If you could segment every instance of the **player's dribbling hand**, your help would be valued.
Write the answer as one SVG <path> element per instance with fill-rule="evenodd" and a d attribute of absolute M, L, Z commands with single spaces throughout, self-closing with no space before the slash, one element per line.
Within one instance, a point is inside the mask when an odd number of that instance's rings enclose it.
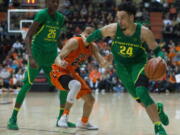
<path fill-rule="evenodd" d="M 163 61 L 163 63 L 165 63 L 166 64 L 166 68 L 168 71 L 167 63 L 166 62 L 163 58 L 159 56 L 160 57 L 156 57 L 159 59 Z M 165 79 L 166 78 L 166 74 L 165 74 L 160 78 L 155 81 L 161 81 Z"/>
<path fill-rule="evenodd" d="M 34 68 L 38 68 L 38 66 L 34 59 L 33 60 L 32 56 L 29 56 L 29 61 L 30 67 Z"/>

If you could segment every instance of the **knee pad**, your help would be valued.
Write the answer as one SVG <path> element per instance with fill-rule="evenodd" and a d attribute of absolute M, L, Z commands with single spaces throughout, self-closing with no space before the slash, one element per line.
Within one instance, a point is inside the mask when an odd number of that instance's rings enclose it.
<path fill-rule="evenodd" d="M 81 87 L 81 83 L 79 81 L 75 80 L 71 80 L 68 85 L 68 86 L 70 90 L 67 96 L 67 102 L 74 103 L 75 98 L 79 91 L 80 91 Z"/>
<path fill-rule="evenodd" d="M 148 92 L 148 89 L 144 87 L 137 87 L 136 89 L 136 93 L 139 98 L 140 98 L 141 104 L 142 102 L 145 106 L 146 107 L 154 103 L 154 102 L 150 96 Z"/>
<path fill-rule="evenodd" d="M 145 75 L 141 74 L 138 79 L 135 85 L 136 87 L 145 86 L 143 87 L 148 87 L 149 80 Z"/>

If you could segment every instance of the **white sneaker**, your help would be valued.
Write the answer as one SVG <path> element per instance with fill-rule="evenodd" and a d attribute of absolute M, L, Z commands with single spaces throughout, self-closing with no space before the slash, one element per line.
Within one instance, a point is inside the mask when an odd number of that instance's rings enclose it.
<path fill-rule="evenodd" d="M 68 115 L 63 115 L 60 119 L 59 121 L 58 119 L 58 123 L 57 123 L 59 127 L 68 128 Z"/>
<path fill-rule="evenodd" d="M 89 130 L 98 130 L 98 127 L 93 125 L 89 123 L 84 123 L 80 121 L 80 123 L 79 121 L 76 125 L 76 127 Z"/>

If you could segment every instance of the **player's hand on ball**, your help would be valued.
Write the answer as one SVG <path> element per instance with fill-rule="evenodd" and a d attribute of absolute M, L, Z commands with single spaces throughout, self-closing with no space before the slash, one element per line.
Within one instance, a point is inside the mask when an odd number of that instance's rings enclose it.
<path fill-rule="evenodd" d="M 145 71 L 146 76 L 151 80 L 152 80 L 156 81 L 161 80 L 165 77 L 167 69 L 167 65 L 165 61 L 160 57 L 156 58 L 152 58 L 149 60 L 148 60 L 147 64 L 146 64 L 144 69 Z"/>

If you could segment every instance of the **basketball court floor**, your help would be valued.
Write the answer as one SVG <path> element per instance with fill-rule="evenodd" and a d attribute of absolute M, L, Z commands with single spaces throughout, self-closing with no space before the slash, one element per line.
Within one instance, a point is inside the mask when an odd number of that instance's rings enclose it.
<path fill-rule="evenodd" d="M 30 92 L 27 96 L 18 116 L 18 123 L 21 130 L 15 131 L 7 130 L 6 125 L 9 117 L 10 117 L 13 107 L 15 100 L 14 96 L 12 99 L 13 104 L 0 105 L 0 135 L 154 135 L 153 126 L 143 108 L 134 101 L 132 99 L 127 93 L 112 93 L 98 94 L 94 94 L 96 101 L 93 112 L 90 119 L 92 123 L 98 125 L 99 129 L 98 131 L 91 131 L 76 129 L 69 129 L 58 128 L 55 126 L 56 118 L 58 114 L 58 102 L 57 93 L 42 93 Z M 170 125 L 166 128 L 169 135 L 180 135 L 180 92 L 175 94 L 151 94 L 156 101 L 164 102 L 166 112 L 167 112 L 170 118 Z M 75 104 L 71 112 L 70 117 L 70 121 L 76 122 L 80 119 L 82 112 L 82 106 L 83 102 L 80 100 L 75 103 Z"/>

